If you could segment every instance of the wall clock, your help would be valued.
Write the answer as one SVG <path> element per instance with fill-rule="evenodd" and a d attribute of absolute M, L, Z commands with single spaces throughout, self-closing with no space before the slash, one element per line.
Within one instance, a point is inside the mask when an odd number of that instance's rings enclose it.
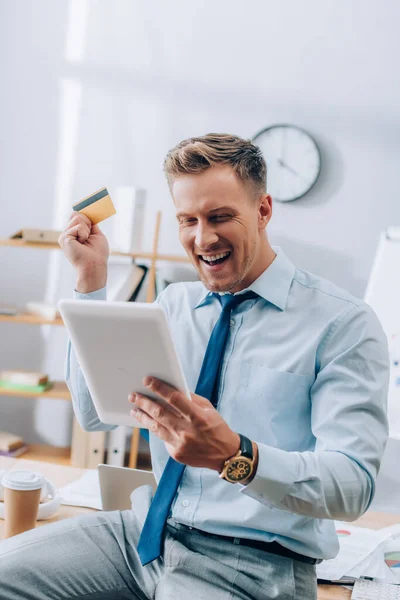
<path fill-rule="evenodd" d="M 267 190 L 274 200 L 285 202 L 296 200 L 304 196 L 314 185 L 319 177 L 321 165 L 321 158 L 320 151 L 316 142 L 311 135 L 299 127 L 291 125 L 274 125 L 264 129 L 255 135 L 252 140 L 261 149 L 267 164 Z"/>

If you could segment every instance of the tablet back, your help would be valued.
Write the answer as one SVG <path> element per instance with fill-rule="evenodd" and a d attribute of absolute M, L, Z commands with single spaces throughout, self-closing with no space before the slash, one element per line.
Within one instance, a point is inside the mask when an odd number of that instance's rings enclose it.
<path fill-rule="evenodd" d="M 134 391 L 164 402 L 151 393 L 142 383 L 144 376 L 152 375 L 185 392 L 190 399 L 189 391 L 177 355 L 164 311 L 158 304 L 118 302 L 108 302 L 96 300 L 60 300 L 59 308 L 95 406 L 101 421 L 108 424 L 144 427 L 130 415 L 131 406 L 128 400 L 128 395 Z"/>

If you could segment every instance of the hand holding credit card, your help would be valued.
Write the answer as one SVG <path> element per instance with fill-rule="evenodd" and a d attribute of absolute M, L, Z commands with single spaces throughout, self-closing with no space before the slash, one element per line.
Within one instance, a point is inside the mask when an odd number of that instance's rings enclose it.
<path fill-rule="evenodd" d="M 86 293 L 101 289 L 106 285 L 107 277 L 107 265 L 109 253 L 109 245 L 106 237 L 97 224 L 113 215 L 116 211 L 106 188 L 103 188 L 73 205 L 73 211 L 65 228 L 58 239 L 59 244 L 68 260 L 76 270 L 77 278 L 75 289 L 79 292 Z"/>
<path fill-rule="evenodd" d="M 93 225 L 95 225 L 115 214 L 116 211 L 110 196 L 106 188 L 103 188 L 81 200 L 73 206 L 73 210 L 81 213 L 87 216 L 91 221 Z"/>

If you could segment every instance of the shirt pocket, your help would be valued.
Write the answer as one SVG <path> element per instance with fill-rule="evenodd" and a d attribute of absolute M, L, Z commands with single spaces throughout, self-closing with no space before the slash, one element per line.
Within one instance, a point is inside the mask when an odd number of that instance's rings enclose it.
<path fill-rule="evenodd" d="M 256 441 L 289 451 L 302 451 L 314 448 L 315 440 L 311 428 L 311 407 L 310 390 L 314 380 L 314 375 L 304 375 L 270 368 L 261 363 L 246 363 L 241 365 L 239 384 L 232 403 L 232 413 L 231 417 L 235 422 L 235 430 L 246 434 L 242 425 L 246 426 L 247 435 Z"/>

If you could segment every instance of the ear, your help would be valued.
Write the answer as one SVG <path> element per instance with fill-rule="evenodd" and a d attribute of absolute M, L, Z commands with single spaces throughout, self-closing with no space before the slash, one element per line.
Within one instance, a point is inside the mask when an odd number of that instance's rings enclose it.
<path fill-rule="evenodd" d="M 260 230 L 265 229 L 270 220 L 272 216 L 272 197 L 268 194 L 263 194 L 259 199 L 259 212 L 258 210 L 259 228 Z"/>

